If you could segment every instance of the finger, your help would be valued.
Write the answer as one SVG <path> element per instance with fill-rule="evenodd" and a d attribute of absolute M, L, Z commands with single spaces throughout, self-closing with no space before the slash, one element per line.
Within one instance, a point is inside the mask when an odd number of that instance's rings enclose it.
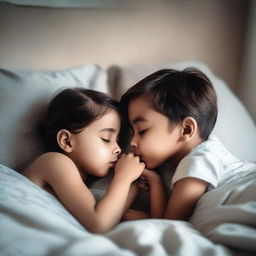
<path fill-rule="evenodd" d="M 138 184 L 144 184 L 145 182 L 141 180 L 140 181 L 139 179 Z"/>
<path fill-rule="evenodd" d="M 145 179 L 146 181 L 146 177 L 142 174 L 139 179 L 140 180 L 144 181 Z"/>
<path fill-rule="evenodd" d="M 156 172 L 146 169 L 144 169 L 143 174 L 145 177 L 149 177 L 151 175 L 155 173 Z"/>
<path fill-rule="evenodd" d="M 139 183 L 138 186 L 140 189 L 144 188 L 145 186 L 145 184 Z"/>
<path fill-rule="evenodd" d="M 141 181 L 141 182 L 138 183 L 140 184 L 147 184 L 149 182 L 145 181 Z"/>
<path fill-rule="evenodd" d="M 127 155 L 127 156 L 132 157 L 134 157 L 134 153 L 133 152 L 129 152 Z"/>
<path fill-rule="evenodd" d="M 140 191 L 141 190 L 142 190 L 146 187 L 143 185 L 138 186 Z"/>
<path fill-rule="evenodd" d="M 140 162 L 140 165 L 141 163 L 143 170 L 145 168 L 146 164 L 144 162 Z"/>
<path fill-rule="evenodd" d="M 142 192 L 144 193 L 150 190 L 146 187 L 145 187 L 141 190 L 144 190 Z"/>
<path fill-rule="evenodd" d="M 134 159 L 139 163 L 140 163 L 140 157 L 135 155 L 133 155 Z"/>
<path fill-rule="evenodd" d="M 147 175 L 147 174 L 151 172 L 152 171 L 149 171 L 146 167 L 143 172 L 143 174 Z"/>

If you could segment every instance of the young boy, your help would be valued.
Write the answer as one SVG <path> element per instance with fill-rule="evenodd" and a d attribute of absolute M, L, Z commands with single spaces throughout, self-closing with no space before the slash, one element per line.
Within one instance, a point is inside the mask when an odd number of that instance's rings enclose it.
<path fill-rule="evenodd" d="M 174 172 L 171 182 L 172 193 L 165 208 L 162 184 L 156 174 L 148 170 L 144 170 L 143 177 L 150 187 L 150 205 L 151 211 L 150 215 L 133 210 L 129 210 L 123 218 L 127 220 L 149 217 L 153 217 L 152 212 L 160 209 L 162 217 L 167 219 L 186 220 L 190 217 L 199 198 L 207 191 L 216 187 L 234 174 L 254 168 L 256 171 L 256 165 L 242 162 L 229 153 L 217 138 L 211 134 L 217 118 L 217 99 L 215 91 L 209 79 L 201 72 L 193 67 L 182 71 L 167 69 L 158 71 L 145 78 L 133 86 L 122 96 L 121 105 L 133 132 L 130 144 L 134 147 L 134 151 L 145 164 L 147 169 L 153 169 L 169 161 L 174 167 Z"/>

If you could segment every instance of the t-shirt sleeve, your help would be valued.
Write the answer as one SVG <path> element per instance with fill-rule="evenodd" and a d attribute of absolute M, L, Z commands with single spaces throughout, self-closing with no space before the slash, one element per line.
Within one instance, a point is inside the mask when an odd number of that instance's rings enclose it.
<path fill-rule="evenodd" d="M 184 178 L 196 178 L 205 181 L 209 183 L 208 190 L 210 186 L 211 187 L 214 188 L 218 185 L 218 181 L 222 170 L 221 171 L 222 166 L 221 166 L 219 158 L 211 152 L 207 152 L 207 151 L 202 150 L 200 151 L 196 151 L 191 153 L 181 160 L 181 161 L 177 167 L 174 175 L 172 179 L 172 189 L 176 182 Z"/>

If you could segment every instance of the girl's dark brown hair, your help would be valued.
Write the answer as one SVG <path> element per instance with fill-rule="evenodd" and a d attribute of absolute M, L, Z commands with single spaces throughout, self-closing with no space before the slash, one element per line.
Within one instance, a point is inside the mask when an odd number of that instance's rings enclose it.
<path fill-rule="evenodd" d="M 197 122 L 200 135 L 203 140 L 206 140 L 213 129 L 217 118 L 217 97 L 215 91 L 211 82 L 205 74 L 195 68 L 188 68 L 181 71 L 170 69 L 166 69 L 160 70 L 146 77 L 130 88 L 121 98 L 121 106 L 127 121 L 127 114 L 129 102 L 139 97 L 145 97 L 153 109 L 166 116 L 170 120 L 170 125 L 174 125 L 183 120 L 184 118 L 189 116 L 194 118 Z"/>
<path fill-rule="evenodd" d="M 62 129 L 66 129 L 74 134 L 78 133 L 84 128 L 94 121 L 102 117 L 105 113 L 111 109 L 115 109 L 120 114 L 119 103 L 109 97 L 105 94 L 100 92 L 87 89 L 79 88 L 69 88 L 65 89 L 59 93 L 53 98 L 48 107 L 47 114 L 44 122 L 40 124 L 40 132 L 45 147 L 45 151 L 53 151 L 62 152 L 57 142 L 56 138 L 58 131 Z"/>

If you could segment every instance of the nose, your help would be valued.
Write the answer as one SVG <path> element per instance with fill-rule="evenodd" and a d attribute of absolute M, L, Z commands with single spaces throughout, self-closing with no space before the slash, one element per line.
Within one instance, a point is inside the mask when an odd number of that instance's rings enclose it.
<path fill-rule="evenodd" d="M 113 153 L 119 155 L 121 153 L 121 149 L 117 143 L 116 145 L 113 152 L 115 152 Z"/>
<path fill-rule="evenodd" d="M 130 142 L 130 144 L 131 146 L 136 148 L 137 146 L 137 141 L 135 140 L 135 136 L 133 136 Z"/>

